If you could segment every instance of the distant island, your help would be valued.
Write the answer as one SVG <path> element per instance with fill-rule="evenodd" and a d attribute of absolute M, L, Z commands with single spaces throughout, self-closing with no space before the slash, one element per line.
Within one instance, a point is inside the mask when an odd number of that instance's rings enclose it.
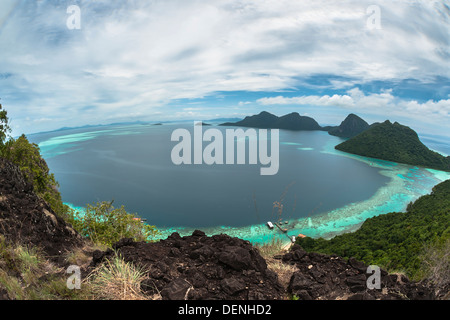
<path fill-rule="evenodd" d="M 233 126 L 248 127 L 268 129 L 302 130 L 324 130 L 317 122 L 317 121 L 310 117 L 302 116 L 295 112 L 279 117 L 268 112 L 264 111 L 257 115 L 249 116 L 245 117 L 243 120 L 235 122 L 227 122 L 219 125 L 222 126 Z"/>
<path fill-rule="evenodd" d="M 315 130 L 326 131 L 331 135 L 347 138 L 352 137 L 366 130 L 370 127 L 368 123 L 356 115 L 352 114 L 348 115 L 346 119 L 338 126 L 320 126 L 316 120 L 307 116 L 301 116 L 298 112 L 293 112 L 280 117 L 272 114 L 266 111 L 264 111 L 256 115 L 248 116 L 241 120 L 234 122 L 227 122 L 219 125 L 222 126 L 234 126 L 260 128 L 273 129 L 281 129 L 297 131 L 305 130 L 310 131 Z"/>
<path fill-rule="evenodd" d="M 351 138 L 368 129 L 371 126 L 367 122 L 358 116 L 352 113 L 348 115 L 346 119 L 338 126 L 329 128 L 328 133 L 331 135 L 346 138 Z"/>
<path fill-rule="evenodd" d="M 426 167 L 439 170 L 450 171 L 450 157 L 446 157 L 427 148 L 420 140 L 416 132 L 410 128 L 396 122 L 392 123 L 388 120 L 382 123 L 373 123 L 369 125 L 365 120 L 352 113 L 343 120 L 339 126 L 320 126 L 316 120 L 307 116 L 302 116 L 298 113 L 294 112 L 281 116 L 277 116 L 266 111 L 262 112 L 256 115 L 248 116 L 243 119 L 233 118 L 221 118 L 208 120 L 214 122 L 229 121 L 218 125 L 268 129 L 280 129 L 298 131 L 311 131 L 316 130 L 329 132 L 328 134 L 349 140 L 336 145 L 335 149 L 353 154 L 395 162 Z M 88 125 L 76 128 L 84 128 L 116 125 L 133 124 L 152 125 L 159 126 L 173 121 L 165 121 L 153 123 L 138 121 L 134 122 L 115 123 L 107 125 Z M 54 131 L 70 130 L 75 128 L 64 127 Z M 203 121 L 198 124 L 206 126 L 212 125 Z M 193 121 L 191 120 L 184 120 L 180 122 Z"/>
<path fill-rule="evenodd" d="M 388 120 L 384 121 L 386 122 L 373 124 L 370 128 L 340 144 L 336 145 L 335 149 L 346 152 L 363 156 L 401 163 L 426 167 L 439 170 L 450 171 L 450 157 L 445 157 L 440 154 L 429 149 L 421 142 L 416 132 L 410 128 L 396 122 L 392 123 Z"/>
<path fill-rule="evenodd" d="M 280 117 L 263 110 L 260 114 L 245 117 L 244 119 L 236 122 L 228 122 L 220 124 L 220 126 L 233 126 L 272 129 L 280 129 L 300 131 L 301 130 L 315 130 L 326 131 L 331 135 L 349 139 L 335 146 L 337 150 L 368 157 L 401 163 L 426 167 L 439 170 L 450 171 L 450 157 L 445 157 L 440 154 L 429 149 L 421 142 L 416 132 L 410 128 L 396 122 L 392 123 L 388 120 L 382 123 L 374 123 L 370 125 L 364 120 L 353 113 L 348 115 L 344 121 L 338 126 L 321 126 L 312 117 L 302 116 L 295 111 Z"/>
<path fill-rule="evenodd" d="M 212 125 L 204 122 L 198 122 L 194 124 L 197 126 L 197 125 L 200 126 L 200 125 L 203 126 L 208 126 Z"/>
<path fill-rule="evenodd" d="M 113 126 L 130 125 L 156 126 L 160 126 L 166 124 L 176 123 L 181 122 L 194 122 L 195 120 L 190 119 L 188 120 L 168 120 L 159 122 L 145 121 L 141 121 L 117 122 L 102 124 L 91 124 L 79 126 L 67 127 L 62 127 L 57 129 L 45 131 L 41 131 L 27 134 L 27 136 L 32 136 L 37 134 L 50 133 L 72 130 L 81 129 L 87 129 L 92 128 Z M 205 121 L 212 122 L 237 121 L 241 120 L 241 118 L 214 118 L 216 119 L 203 120 Z M 202 125 L 205 126 L 212 125 L 207 123 L 203 122 L 202 121 Z"/>

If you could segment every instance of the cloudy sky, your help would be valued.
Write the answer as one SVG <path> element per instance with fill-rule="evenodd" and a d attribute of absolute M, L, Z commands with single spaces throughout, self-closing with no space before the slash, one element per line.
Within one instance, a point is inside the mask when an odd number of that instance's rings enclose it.
<path fill-rule="evenodd" d="M 343 0 L 157 0 L 0 0 L 0 98 L 10 117 L 14 134 L 48 131 L 62 127 L 109 123 L 123 121 L 201 120 L 226 117 L 244 117 L 264 110 L 280 115 L 295 111 L 313 117 L 321 124 L 338 124 L 352 111 L 370 122 L 389 120 L 408 125 L 420 132 L 450 136 L 450 7 L 449 1 Z M 80 9 L 79 21 L 76 11 L 67 10 L 74 4 Z"/>

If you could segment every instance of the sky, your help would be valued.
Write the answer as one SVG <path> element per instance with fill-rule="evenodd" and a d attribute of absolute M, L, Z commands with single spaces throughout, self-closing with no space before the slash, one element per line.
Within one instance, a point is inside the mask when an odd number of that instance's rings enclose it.
<path fill-rule="evenodd" d="M 313 117 L 322 125 L 337 125 L 350 113 L 355 113 L 370 123 L 389 119 L 409 126 L 419 132 L 450 136 L 450 1 L 377 0 L 201 0 L 0 0 L 0 102 L 8 112 L 14 135 L 54 130 L 59 128 L 132 121 L 205 120 L 217 118 L 240 118 L 266 110 L 280 116 L 292 112 Z"/>

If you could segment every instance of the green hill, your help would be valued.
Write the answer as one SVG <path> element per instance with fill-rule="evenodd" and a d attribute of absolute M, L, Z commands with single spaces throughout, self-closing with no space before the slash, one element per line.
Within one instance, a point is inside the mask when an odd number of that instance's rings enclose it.
<path fill-rule="evenodd" d="M 367 219 L 357 231 L 337 236 L 329 240 L 322 239 L 302 238 L 297 239 L 297 243 L 307 251 L 338 255 L 347 258 L 353 257 L 368 264 L 374 264 L 392 271 L 405 271 L 409 277 L 421 278 L 423 271 L 421 257 L 426 245 L 442 246 L 450 241 L 450 179 L 435 186 L 431 194 L 423 196 L 408 206 L 407 212 L 394 212 Z"/>
<path fill-rule="evenodd" d="M 221 126 L 235 126 L 246 127 L 261 128 L 274 129 L 297 130 L 322 130 L 322 128 L 312 117 L 302 116 L 295 112 L 279 117 L 263 110 L 260 114 L 246 117 L 246 118 L 240 121 L 232 123 L 229 122 L 221 124 Z"/>
<path fill-rule="evenodd" d="M 392 124 L 389 120 L 373 126 L 352 138 L 334 147 L 338 150 L 354 154 L 396 162 L 426 167 L 439 170 L 450 171 L 450 157 L 445 157 L 436 152 L 430 150 L 420 141 L 416 132 L 410 128 L 402 125 L 396 122 Z"/>
<path fill-rule="evenodd" d="M 242 120 L 235 122 L 227 122 L 220 125 L 222 126 L 239 126 L 243 127 L 266 128 L 272 128 L 274 123 L 278 120 L 277 116 L 265 111 L 264 111 L 256 115 L 248 116 L 246 117 Z"/>

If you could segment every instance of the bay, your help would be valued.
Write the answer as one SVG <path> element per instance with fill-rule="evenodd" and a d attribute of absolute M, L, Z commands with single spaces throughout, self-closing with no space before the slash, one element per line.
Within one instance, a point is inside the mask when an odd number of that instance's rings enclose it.
<path fill-rule="evenodd" d="M 328 225 L 327 230 L 318 231 L 315 236 L 340 232 L 361 222 L 356 220 L 340 226 L 338 221 L 343 217 L 333 219 L 329 214 L 360 203 L 360 212 L 370 206 L 374 216 L 379 213 L 373 207 L 386 206 L 387 199 L 380 200 L 380 190 L 391 192 L 390 204 L 393 209 L 405 207 L 408 201 L 429 190 L 438 180 L 435 173 L 423 169 L 338 153 L 333 147 L 343 140 L 322 131 L 294 131 L 280 130 L 279 170 L 274 176 L 260 176 L 261 164 L 187 165 L 176 165 L 171 162 L 171 150 L 178 143 L 171 141 L 171 134 L 175 129 L 184 128 L 193 133 L 193 122 L 158 125 L 120 125 L 82 128 L 31 135 L 30 140 L 39 144 L 44 157 L 59 183 L 63 201 L 75 207 L 82 207 L 100 201 L 114 200 L 115 206 L 124 205 L 127 211 L 135 213 L 162 230 L 180 230 L 226 228 L 250 239 L 255 232 L 255 226 L 263 226 L 268 221 L 290 221 L 293 232 L 309 233 L 307 229 L 313 227 L 317 218 L 323 226 Z M 223 132 L 231 127 L 213 126 Z M 409 170 L 419 170 L 415 175 L 409 174 Z M 345 220 L 349 218 L 349 213 L 344 213 Z M 396 195 L 398 199 L 392 199 L 392 194 Z M 211 126 L 203 126 L 206 131 Z M 304 222 L 300 227 L 299 220 Z"/>

